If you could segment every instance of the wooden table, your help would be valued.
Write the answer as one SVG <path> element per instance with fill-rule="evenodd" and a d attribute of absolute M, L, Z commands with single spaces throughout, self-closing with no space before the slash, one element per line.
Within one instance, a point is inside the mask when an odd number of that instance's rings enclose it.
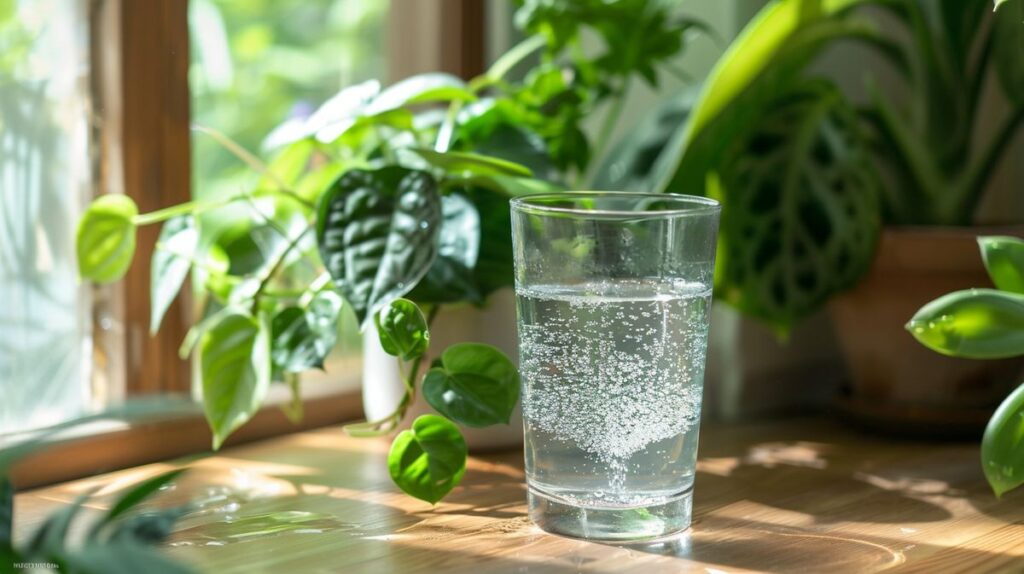
<path fill-rule="evenodd" d="M 345 438 L 338 427 L 306 432 L 232 449 L 189 462 L 193 470 L 153 502 L 162 505 L 197 499 L 201 509 L 183 521 L 167 551 L 205 571 L 221 573 L 288 572 L 402 573 L 595 572 L 867 572 L 883 570 L 925 572 L 1024 572 L 1024 495 L 1016 492 L 998 502 L 981 479 L 977 445 L 905 442 L 868 436 L 820 418 L 704 428 L 696 490 L 695 521 L 691 531 L 667 543 L 626 546 L 583 542 L 547 535 L 526 518 L 521 452 L 506 452 L 473 457 L 462 485 L 436 508 L 403 495 L 391 484 L 385 468 L 386 442 Z M 22 538 L 48 513 L 84 490 L 101 484 L 96 511 L 123 489 L 174 465 L 156 464 L 24 493 L 16 499 L 16 534 Z"/>

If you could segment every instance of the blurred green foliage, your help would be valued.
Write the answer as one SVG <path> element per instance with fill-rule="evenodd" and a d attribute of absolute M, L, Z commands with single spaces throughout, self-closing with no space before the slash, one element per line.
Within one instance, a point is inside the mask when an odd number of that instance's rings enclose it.
<path fill-rule="evenodd" d="M 248 150 L 259 150 L 266 135 L 289 117 L 308 114 L 344 86 L 386 75 L 385 22 L 389 0 L 190 0 L 191 65 L 189 79 L 192 96 L 192 120 L 198 125 L 213 126 Z M 193 142 L 193 195 L 207 198 L 235 192 L 252 184 L 254 173 L 219 143 L 198 133 Z"/>

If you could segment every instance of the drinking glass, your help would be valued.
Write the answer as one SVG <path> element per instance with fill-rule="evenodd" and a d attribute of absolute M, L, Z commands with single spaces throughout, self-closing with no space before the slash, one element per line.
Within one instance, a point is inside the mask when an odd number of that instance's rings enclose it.
<path fill-rule="evenodd" d="M 686 529 L 690 525 L 719 212 L 717 201 L 684 195 L 617 192 L 570 192 L 519 197 L 511 201 L 520 369 L 523 383 L 525 463 L 530 518 L 544 530 L 577 538 L 626 541 L 660 538 Z"/>

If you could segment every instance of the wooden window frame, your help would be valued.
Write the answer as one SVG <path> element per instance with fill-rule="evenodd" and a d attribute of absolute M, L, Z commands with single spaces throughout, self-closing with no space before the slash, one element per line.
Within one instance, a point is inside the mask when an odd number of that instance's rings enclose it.
<path fill-rule="evenodd" d="M 186 0 L 91 0 L 90 21 L 92 44 L 92 90 L 97 119 L 94 135 L 96 186 L 100 193 L 123 193 L 133 198 L 143 213 L 190 200 L 191 166 L 190 93 L 188 85 L 189 37 Z M 156 225 L 139 229 L 135 262 L 121 284 L 105 288 L 103 303 L 124 327 L 121 338 L 95 328 L 96 343 L 107 345 L 105 362 L 111 363 L 110 356 L 120 355 L 123 375 L 109 378 L 124 381 L 126 395 L 166 394 L 191 395 L 190 363 L 179 358 L 177 350 L 190 325 L 192 312 L 188 289 L 184 289 L 166 315 L 158 335 L 148 333 L 150 278 L 149 262 L 160 230 Z M 20 490 L 183 455 L 209 450 L 212 437 L 198 404 L 191 413 L 86 435 L 81 438 L 55 443 L 15 464 L 11 478 Z M 440 13 L 440 35 L 433 40 L 431 69 L 445 71 L 469 79 L 485 70 L 484 0 L 433 0 Z M 289 422 L 278 407 L 288 399 L 278 395 L 227 440 L 227 446 L 360 418 L 363 414 L 359 391 L 327 392 L 304 400 L 304 419 L 299 425 Z M 420 25 L 415 12 L 403 9 L 393 9 L 388 28 Z M 391 0 L 398 5 L 422 0 Z M 391 62 L 403 55 L 391 50 Z"/>
<path fill-rule="evenodd" d="M 143 213 L 191 200 L 190 92 L 188 83 L 189 43 L 186 0 L 100 0 L 98 17 L 93 21 L 93 38 L 103 38 L 103 42 L 93 42 L 95 72 L 101 79 L 94 94 L 106 133 L 100 143 L 103 165 L 108 166 L 101 182 L 104 192 L 128 194 Z M 160 228 L 152 225 L 139 228 L 135 261 L 125 277 L 121 297 L 123 304 L 125 388 L 128 395 L 167 393 L 190 393 L 190 365 L 178 357 L 177 350 L 189 327 L 191 310 L 188 289 L 184 289 L 166 314 L 158 334 L 149 336 L 150 261 Z"/>

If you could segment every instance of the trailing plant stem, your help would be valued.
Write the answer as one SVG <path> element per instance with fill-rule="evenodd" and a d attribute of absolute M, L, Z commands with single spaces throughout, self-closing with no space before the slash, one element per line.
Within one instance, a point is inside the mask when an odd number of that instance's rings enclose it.
<path fill-rule="evenodd" d="M 252 312 L 255 316 L 259 308 L 259 302 L 267 289 L 271 280 L 283 266 L 292 250 L 296 248 L 307 233 L 313 230 L 313 224 L 309 223 L 305 228 L 290 241 L 273 265 L 269 268 L 267 272 L 261 280 L 253 297 Z"/>
<path fill-rule="evenodd" d="M 422 354 L 412 362 L 410 374 L 406 377 L 403 363 L 399 359 L 399 371 L 406 391 L 402 399 L 393 412 L 384 418 L 373 421 L 369 421 L 347 425 L 343 428 L 350 436 L 361 437 L 367 437 L 380 436 L 389 432 L 403 420 L 408 409 L 416 398 L 416 384 L 424 357 Z M 441 305 L 433 305 L 428 313 L 427 321 L 428 328 L 432 326 L 433 322 L 440 310 Z"/>

